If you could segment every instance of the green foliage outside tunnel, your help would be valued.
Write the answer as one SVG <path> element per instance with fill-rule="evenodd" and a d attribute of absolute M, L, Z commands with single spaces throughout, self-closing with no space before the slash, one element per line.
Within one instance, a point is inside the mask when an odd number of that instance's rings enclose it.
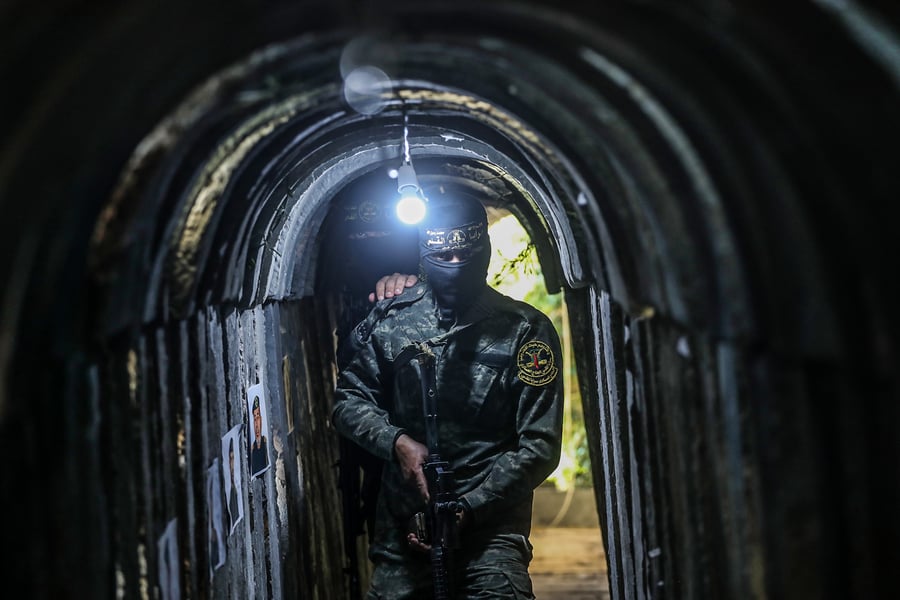
<path fill-rule="evenodd" d="M 564 490 L 570 487 L 588 487 L 592 485 L 590 462 L 585 431 L 581 398 L 571 347 L 571 338 L 565 301 L 562 293 L 549 294 L 546 289 L 535 247 L 525 230 L 514 216 L 505 212 L 493 216 L 489 229 L 492 246 L 492 256 L 488 274 L 488 281 L 495 289 L 508 296 L 528 303 L 540 310 L 551 319 L 560 337 L 563 353 L 563 364 L 565 412 L 561 463 L 549 479 L 559 489 Z"/>

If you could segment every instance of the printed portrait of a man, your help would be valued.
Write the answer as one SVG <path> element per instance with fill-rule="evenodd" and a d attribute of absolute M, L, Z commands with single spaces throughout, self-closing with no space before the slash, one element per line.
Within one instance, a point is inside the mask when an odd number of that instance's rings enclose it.
<path fill-rule="evenodd" d="M 251 478 L 255 477 L 266 471 L 269 466 L 268 429 L 267 408 L 262 384 L 256 384 L 248 389 L 249 426 L 250 433 L 248 437 L 250 445 L 249 452 L 249 459 Z"/>
<path fill-rule="evenodd" d="M 244 516 L 242 485 L 241 455 L 239 451 L 239 438 L 243 425 L 238 423 L 221 439 L 223 476 L 226 505 L 229 517 L 229 534 L 233 533 L 234 529 Z"/>

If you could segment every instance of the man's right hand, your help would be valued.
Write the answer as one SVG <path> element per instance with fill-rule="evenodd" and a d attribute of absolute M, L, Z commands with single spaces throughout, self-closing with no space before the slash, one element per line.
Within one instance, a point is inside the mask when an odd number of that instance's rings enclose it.
<path fill-rule="evenodd" d="M 402 475 L 406 481 L 414 481 L 423 499 L 427 502 L 429 499 L 427 481 L 422 467 L 428 456 L 428 451 L 427 447 L 406 434 L 401 434 L 395 442 L 395 454 L 401 469 Z"/>
<path fill-rule="evenodd" d="M 375 291 L 368 296 L 369 301 L 373 302 L 401 294 L 405 288 L 414 286 L 418 281 L 417 275 L 410 275 L 398 273 L 393 274 L 381 277 L 375 285 Z"/>

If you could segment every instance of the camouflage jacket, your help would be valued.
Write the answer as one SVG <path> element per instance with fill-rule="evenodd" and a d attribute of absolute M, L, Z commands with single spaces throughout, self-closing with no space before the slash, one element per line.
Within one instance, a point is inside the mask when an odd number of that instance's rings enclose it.
<path fill-rule="evenodd" d="M 423 406 L 417 372 L 408 361 L 397 360 L 407 346 L 426 341 L 436 355 L 437 409 L 441 455 L 455 472 L 458 492 L 470 518 L 469 530 L 529 534 L 533 491 L 556 467 L 560 454 L 562 418 L 562 379 L 558 336 L 548 318 L 532 307 L 504 296 L 488 287 L 449 330 L 439 328 L 435 301 L 427 284 L 421 283 L 397 297 L 380 302 L 355 331 L 356 354 L 339 375 L 332 421 L 339 432 L 386 462 L 378 504 L 372 553 L 397 552 L 404 543 L 408 519 L 423 506 L 413 484 L 403 481 L 394 452 L 394 441 L 404 432 L 425 445 Z"/>

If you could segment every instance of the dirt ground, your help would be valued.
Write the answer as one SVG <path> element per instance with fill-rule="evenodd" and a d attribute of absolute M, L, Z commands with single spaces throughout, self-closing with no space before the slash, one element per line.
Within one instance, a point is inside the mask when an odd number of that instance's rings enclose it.
<path fill-rule="evenodd" d="M 532 530 L 531 540 L 534 547 L 534 556 L 530 568 L 536 600 L 606 600 L 610 598 L 608 586 L 606 559 L 602 546 L 600 530 L 596 528 L 566 527 L 538 527 Z"/>

